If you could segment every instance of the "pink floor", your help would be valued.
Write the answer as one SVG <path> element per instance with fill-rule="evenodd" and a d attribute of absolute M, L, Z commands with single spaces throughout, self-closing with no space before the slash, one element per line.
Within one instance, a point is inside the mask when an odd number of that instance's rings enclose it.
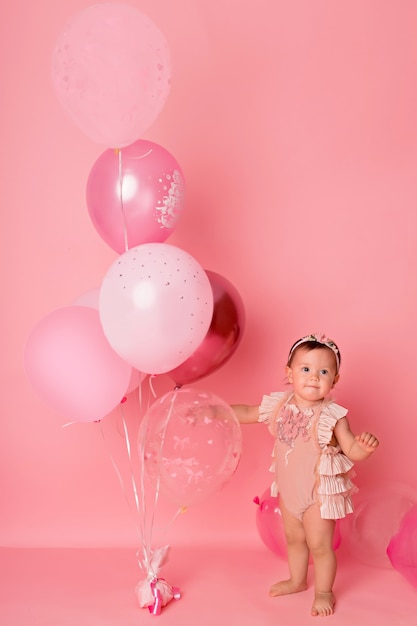
<path fill-rule="evenodd" d="M 309 612 L 312 599 L 311 589 L 301 594 L 273 599 L 267 596 L 268 585 L 286 573 L 286 563 L 261 546 L 226 548 L 219 546 L 202 547 L 176 546 L 171 549 L 170 560 L 161 573 L 170 584 L 181 587 L 182 599 L 170 601 L 159 616 L 152 616 L 148 610 L 138 608 L 133 588 L 141 577 L 133 549 L 1 549 L 0 624 L 6 626 L 133 626 L 155 622 L 162 625 L 233 626 L 291 625 L 313 623 Z M 332 625 L 379 626 L 417 625 L 417 590 L 392 569 L 373 568 L 359 563 L 341 549 L 339 553 L 339 569 L 336 586 L 337 610 L 328 620 Z"/>

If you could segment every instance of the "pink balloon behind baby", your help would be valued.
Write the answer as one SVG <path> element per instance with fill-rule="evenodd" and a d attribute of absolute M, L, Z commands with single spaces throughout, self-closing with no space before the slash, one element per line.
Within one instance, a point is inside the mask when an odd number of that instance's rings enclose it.
<path fill-rule="evenodd" d="M 213 293 L 206 273 L 192 256 L 180 248 L 163 243 L 149 243 L 132 248 L 122 255 L 112 264 L 104 278 L 100 291 L 99 306 L 100 317 L 104 332 L 114 351 L 139 371 L 149 374 L 159 374 L 167 372 L 180 364 L 194 352 L 203 340 L 208 330 L 213 315 Z"/>
<path fill-rule="evenodd" d="M 417 503 L 406 513 L 401 522 L 397 533 L 391 539 L 387 549 L 387 555 L 393 567 L 410 582 L 413 586 L 417 588 Z"/>
<path fill-rule="evenodd" d="M 86 201 L 90 217 L 97 232 L 108 245 L 120 254 L 131 248 L 144 243 L 165 241 L 173 231 L 184 208 L 185 194 L 185 182 L 180 166 L 173 156 L 163 147 L 151 141 L 139 140 L 119 151 L 109 149 L 103 152 L 93 165 L 88 178 L 86 188 Z"/>
<path fill-rule="evenodd" d="M 284 526 L 279 501 L 279 496 L 271 496 L 270 489 L 264 491 L 263 496 L 254 498 L 254 501 L 258 506 L 256 513 L 256 523 L 258 532 L 260 537 L 267 548 L 282 558 L 287 559 L 287 547 Z M 333 547 L 335 550 L 340 546 L 341 540 L 341 535 L 338 520 L 335 526 L 335 530 L 333 540 Z"/>
<path fill-rule="evenodd" d="M 55 310 L 40 321 L 31 332 L 25 347 L 25 369 L 29 379 L 40 396 L 53 410 L 67 419 L 78 422 L 89 422 L 101 420 L 120 403 L 128 387 L 131 377 L 132 368 L 112 350 L 103 332 L 100 322 L 98 310 L 82 306 L 70 306 Z"/>
<path fill-rule="evenodd" d="M 56 41 L 52 57 L 52 81 L 59 102 L 75 124 L 89 137 L 98 143 L 111 147 L 118 148 L 128 145 L 140 137 L 156 119 L 163 107 L 169 92 L 171 74 L 169 49 L 165 38 L 155 24 L 145 15 L 129 4 L 108 2 L 101 4 L 94 4 L 80 11 L 69 20 Z"/>

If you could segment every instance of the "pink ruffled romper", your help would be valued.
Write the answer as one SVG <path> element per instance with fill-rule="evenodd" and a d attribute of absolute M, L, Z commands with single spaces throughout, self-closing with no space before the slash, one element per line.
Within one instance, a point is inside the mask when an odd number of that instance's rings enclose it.
<path fill-rule="evenodd" d="M 348 411 L 331 400 L 325 401 L 316 407 L 300 410 L 295 404 L 291 404 L 292 394 L 284 392 L 274 392 L 264 396 L 260 408 L 259 421 L 267 424 L 271 434 L 276 438 L 272 456 L 274 460 L 269 470 L 276 475 L 270 490 L 273 496 L 280 494 L 288 510 L 296 517 L 301 520 L 306 509 L 313 504 L 319 503 L 322 519 L 340 519 L 353 512 L 351 496 L 356 490 L 348 475 L 349 470 L 353 467 L 353 463 L 341 450 L 340 445 L 334 445 L 333 430 L 338 420 L 346 416 Z"/>

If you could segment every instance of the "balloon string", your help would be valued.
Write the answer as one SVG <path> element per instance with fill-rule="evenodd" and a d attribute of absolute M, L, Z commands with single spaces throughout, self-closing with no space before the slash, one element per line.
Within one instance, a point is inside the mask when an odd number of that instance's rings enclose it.
<path fill-rule="evenodd" d="M 144 462 L 143 439 L 142 429 L 140 430 L 139 443 L 140 467 L 140 498 L 143 514 L 141 521 L 142 523 L 141 530 L 143 565 L 145 568 L 147 574 L 150 573 L 151 567 L 151 544 L 147 537 L 147 530 L 146 526 L 147 514 L 147 508 L 145 495 L 144 472 Z M 138 563 L 142 566 L 141 562 Z"/>
<path fill-rule="evenodd" d="M 139 387 L 139 403 L 138 412 L 142 419 L 138 435 L 138 445 L 140 489 L 139 495 L 140 499 L 139 507 L 142 512 L 140 519 L 141 527 L 142 553 L 142 557 L 139 561 L 140 568 L 145 568 L 147 574 L 152 574 L 156 575 L 152 568 L 152 532 L 158 495 L 156 492 L 149 526 L 149 511 L 146 497 L 147 491 L 145 483 L 145 438 L 149 422 L 148 411 L 143 412 L 143 395 L 142 384 Z M 149 376 L 149 388 L 153 397 L 157 397 L 152 384 L 152 376 Z M 150 397 L 148 397 L 147 409 L 149 409 L 150 401 Z"/>
<path fill-rule="evenodd" d="M 122 217 L 125 252 L 129 251 L 128 241 L 127 224 L 126 217 L 124 209 L 123 196 L 123 179 L 122 156 L 122 150 L 118 148 L 117 152 L 118 156 L 118 167 L 119 189 L 119 194 L 121 213 Z"/>
<path fill-rule="evenodd" d="M 148 531 L 146 522 L 148 518 L 147 504 L 146 499 L 145 470 L 145 437 L 148 425 L 148 417 L 147 412 L 143 417 L 139 430 L 138 445 L 140 477 L 140 500 L 143 513 L 142 520 L 142 543 L 143 566 L 145 569 L 147 574 L 151 574 L 151 538 L 152 530 Z M 151 383 L 149 379 L 149 384 L 151 388 Z"/>
<path fill-rule="evenodd" d="M 127 157 L 130 158 L 132 160 L 136 160 L 140 159 L 145 158 L 151 154 L 153 150 L 150 148 L 146 153 L 136 156 L 131 156 Z"/>
<path fill-rule="evenodd" d="M 151 510 L 148 515 L 146 500 L 145 471 L 145 441 L 148 430 L 149 422 L 149 413 L 147 412 L 142 421 L 139 433 L 139 446 L 138 446 L 140 466 L 141 488 L 141 502 L 144 513 L 143 544 L 144 563 L 149 574 L 151 569 L 151 558 L 152 538 L 155 520 L 156 510 L 159 498 L 161 478 L 160 471 L 158 473 Z M 164 439 L 166 429 L 172 414 L 175 397 L 171 400 L 171 404 L 166 421 L 163 427 L 163 437 Z M 155 393 L 152 383 L 152 375 L 149 378 L 149 386 L 153 396 Z M 172 523 L 183 510 L 179 509 L 173 518 Z M 159 469 L 162 456 L 162 445 L 158 461 Z M 148 525 L 145 524 L 148 520 Z"/>
<path fill-rule="evenodd" d="M 131 483 L 136 509 L 137 514 L 140 516 L 140 510 L 137 487 L 135 479 L 135 475 L 132 462 L 131 447 L 128 428 L 126 420 L 124 414 L 123 407 L 121 407 L 123 428 L 124 430 L 126 446 L 127 454 L 129 463 Z"/>
<path fill-rule="evenodd" d="M 149 378 L 149 384 L 150 390 L 154 398 L 156 398 L 157 395 L 153 386 L 153 379 L 157 378 L 156 377 L 156 375 L 150 375 Z"/>
<path fill-rule="evenodd" d="M 100 421 L 99 424 L 99 428 L 107 450 L 109 455 L 110 460 L 116 473 L 118 479 L 122 489 L 122 492 L 125 498 L 133 517 L 135 518 L 131 503 L 128 497 L 127 492 L 124 481 L 115 459 L 110 449 L 107 441 Z M 141 537 L 141 533 L 139 527 L 135 521 L 134 525 L 139 538 Z"/>
<path fill-rule="evenodd" d="M 139 526 L 140 530 L 139 535 L 142 552 L 142 558 L 138 558 L 139 567 L 145 568 L 147 574 L 151 573 L 156 575 L 156 572 L 153 572 L 151 564 L 152 552 L 152 546 L 150 542 L 147 538 L 146 521 L 148 516 L 146 500 L 146 492 L 144 480 L 144 467 L 140 467 L 140 490 L 139 492 L 134 477 L 134 473 L 133 466 L 131 462 L 131 449 L 128 430 L 126 422 L 124 422 L 124 430 L 126 442 L 126 447 L 130 462 L 132 478 L 132 485 L 134 490 L 136 506 L 138 512 Z M 144 414 L 147 415 L 144 411 L 143 394 L 142 383 L 138 388 L 138 393 L 134 400 L 137 402 L 137 411 L 140 418 L 145 419 Z M 141 439 L 140 432 L 141 428 L 139 428 L 139 440 L 138 447 L 140 452 L 141 446 Z"/>
<path fill-rule="evenodd" d="M 187 507 L 183 506 L 180 506 L 174 514 L 172 518 L 167 522 L 167 524 L 162 527 L 158 527 L 159 531 L 166 532 L 172 525 L 179 516 L 187 512 Z"/>
<path fill-rule="evenodd" d="M 135 477 L 131 440 L 128 424 L 122 404 L 120 407 L 125 445 L 130 471 L 130 484 L 133 494 L 134 507 L 128 495 L 127 486 L 121 472 L 108 444 L 101 422 L 99 422 L 100 431 L 109 454 L 110 459 L 122 489 L 123 494 L 134 519 L 135 529 L 137 533 L 141 547 L 140 557 L 138 551 L 138 562 L 141 569 L 145 569 L 147 574 L 157 575 L 152 566 L 152 543 L 155 524 L 156 510 L 159 498 L 161 482 L 161 465 L 167 428 L 172 415 L 177 394 L 175 390 L 162 430 L 161 443 L 157 465 L 159 469 L 155 488 L 150 498 L 145 481 L 145 451 L 146 436 L 149 428 L 150 417 L 148 411 L 144 412 L 142 386 L 139 385 L 136 401 L 138 402 L 138 413 L 142 420 L 139 428 L 138 445 L 137 450 L 139 454 L 139 483 Z M 174 522 L 178 516 L 186 511 L 186 507 L 180 507 L 164 528 L 158 530 L 166 531 Z M 152 383 L 153 376 L 149 376 L 149 387 L 152 395 L 156 396 Z"/>
<path fill-rule="evenodd" d="M 155 508 L 159 497 L 161 481 L 161 473 L 160 468 L 162 467 L 163 449 L 165 441 L 167 428 L 171 418 L 174 408 L 175 401 L 177 396 L 177 392 L 175 392 L 171 400 L 167 416 L 163 426 L 161 437 L 161 443 L 159 451 L 158 463 L 157 465 L 159 469 L 157 480 L 157 486 L 155 494 L 155 499 L 154 506 Z M 182 510 L 180 508 L 174 517 L 173 521 Z"/>

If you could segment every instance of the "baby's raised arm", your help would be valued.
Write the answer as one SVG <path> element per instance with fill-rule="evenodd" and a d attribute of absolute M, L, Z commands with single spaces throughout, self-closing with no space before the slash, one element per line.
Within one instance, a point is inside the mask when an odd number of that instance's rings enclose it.
<path fill-rule="evenodd" d="M 372 433 L 364 432 L 360 435 L 355 436 L 351 431 L 348 420 L 344 417 L 337 422 L 334 431 L 336 438 L 344 454 L 353 461 L 358 461 L 363 460 L 372 454 L 379 445 L 379 441 Z"/>
<path fill-rule="evenodd" d="M 255 423 L 258 422 L 259 416 L 259 405 L 254 406 L 242 404 L 235 404 L 230 406 L 235 413 L 240 423 L 243 424 Z"/>

